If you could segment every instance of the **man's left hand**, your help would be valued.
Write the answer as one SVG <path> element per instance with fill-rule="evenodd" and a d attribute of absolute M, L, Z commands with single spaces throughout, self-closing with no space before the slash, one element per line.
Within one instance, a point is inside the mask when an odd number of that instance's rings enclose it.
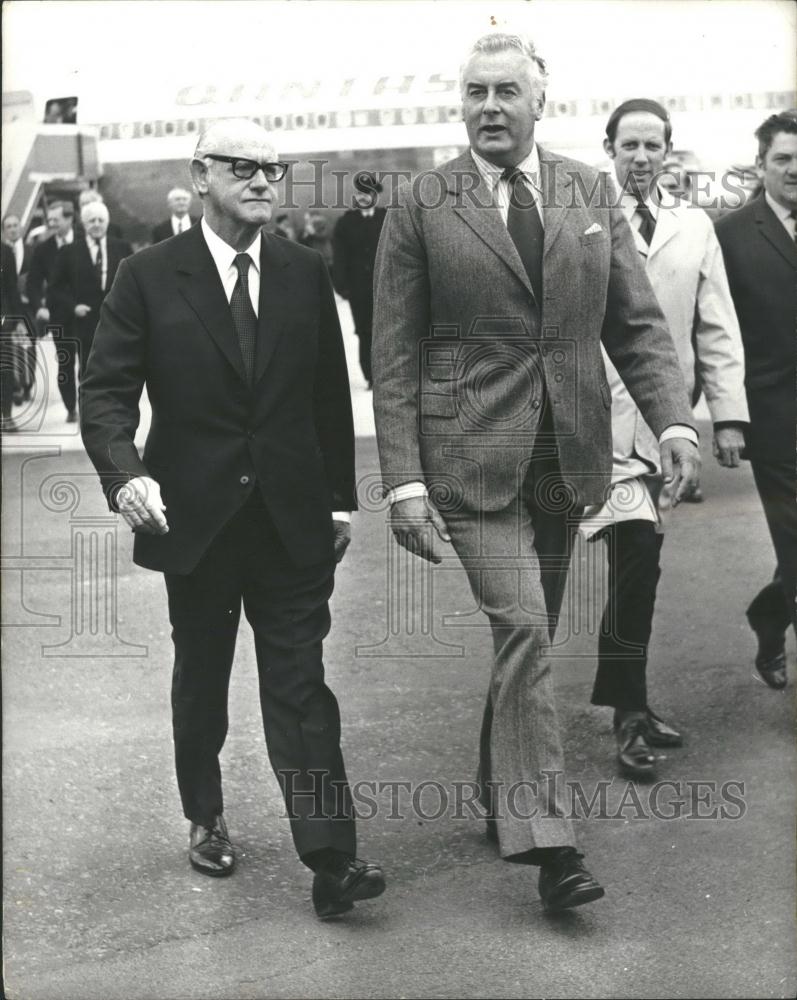
<path fill-rule="evenodd" d="M 699 485 L 701 462 L 700 454 L 696 445 L 690 439 L 674 437 L 661 442 L 660 450 L 662 475 L 673 498 L 674 507 L 689 493 Z"/>
<path fill-rule="evenodd" d="M 351 540 L 351 526 L 349 522 L 343 521 L 333 520 L 335 558 L 337 563 L 341 561 Z"/>
<path fill-rule="evenodd" d="M 737 468 L 740 463 L 740 455 L 745 445 L 743 431 L 737 427 L 726 427 L 715 431 L 713 441 L 713 454 L 721 466 L 732 468 Z"/>

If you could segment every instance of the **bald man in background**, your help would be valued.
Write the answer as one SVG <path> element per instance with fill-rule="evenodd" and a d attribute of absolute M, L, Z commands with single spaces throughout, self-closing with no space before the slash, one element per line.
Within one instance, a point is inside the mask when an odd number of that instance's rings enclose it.
<path fill-rule="evenodd" d="M 288 164 L 280 163 L 268 132 L 248 120 L 218 122 L 200 137 L 191 165 L 192 179 L 205 209 L 201 224 L 142 251 L 123 264 L 102 313 L 84 387 L 82 438 L 100 476 L 111 509 L 118 510 L 136 533 L 134 561 L 164 574 L 175 650 L 172 699 L 177 780 L 189 831 L 189 863 L 210 877 L 231 875 L 237 860 L 225 820 L 219 755 L 227 734 L 227 695 L 242 604 L 254 633 L 263 721 L 270 760 L 282 788 L 297 854 L 314 873 L 313 902 L 319 918 L 332 917 L 385 890 L 381 868 L 355 859 L 354 811 L 340 746 L 339 704 L 323 679 L 322 642 L 330 627 L 329 603 L 336 565 L 350 541 L 349 512 L 356 507 L 353 426 L 346 362 L 334 296 L 326 267 L 318 253 L 263 232 Z M 133 443 L 144 385 L 154 414 L 142 458 Z"/>
<path fill-rule="evenodd" d="M 170 212 L 170 217 L 152 229 L 152 242 L 157 243 L 169 238 L 174 235 L 178 235 L 195 224 L 199 219 L 189 214 L 192 197 L 191 193 L 184 188 L 176 187 L 167 194 L 167 202 Z"/>

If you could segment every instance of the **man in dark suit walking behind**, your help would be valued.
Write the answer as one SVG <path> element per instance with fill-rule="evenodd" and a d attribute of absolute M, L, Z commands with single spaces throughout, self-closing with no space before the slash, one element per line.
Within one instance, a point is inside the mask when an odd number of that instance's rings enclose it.
<path fill-rule="evenodd" d="M 175 187 L 167 194 L 167 201 L 171 216 L 153 228 L 152 235 L 152 243 L 158 243 L 182 232 L 194 225 L 198 220 L 189 214 L 192 197 L 190 192 L 180 187 Z"/>
<path fill-rule="evenodd" d="M 232 873 L 236 858 L 225 823 L 219 757 L 227 733 L 227 692 L 242 605 L 254 632 L 263 720 L 270 760 L 283 790 L 297 854 L 314 871 L 313 900 L 319 917 L 332 916 L 384 891 L 382 870 L 355 859 L 355 828 L 352 802 L 340 747 L 338 702 L 323 680 L 322 641 L 327 633 L 335 564 L 349 543 L 348 512 L 355 508 L 352 416 L 344 352 L 332 289 L 320 255 L 260 231 L 271 217 L 275 183 L 286 173 L 267 132 L 248 120 L 215 123 L 200 139 L 190 169 L 205 210 L 201 224 L 124 262 L 102 312 L 84 386 L 82 436 L 110 501 L 136 533 L 134 561 L 164 573 L 175 648 L 172 700 L 177 779 L 185 816 L 190 821 L 189 860 L 198 871 L 217 877 Z M 145 383 L 154 415 L 142 459 L 133 444 L 140 396 Z"/>
<path fill-rule="evenodd" d="M 790 622 L 797 631 L 795 604 L 797 593 L 797 473 L 795 466 L 797 411 L 795 318 L 797 314 L 797 249 L 795 231 L 797 215 L 797 110 L 789 110 L 769 117 L 756 132 L 759 148 L 757 164 L 763 176 L 764 192 L 743 207 L 723 216 L 716 225 L 732 296 L 739 321 L 745 353 L 746 389 L 751 421 L 746 433 L 746 448 L 775 549 L 777 564 L 775 578 L 755 596 L 746 613 L 759 642 L 754 665 L 766 683 L 777 690 L 786 686 L 785 634 Z"/>
<path fill-rule="evenodd" d="M 47 304 L 52 321 L 62 327 L 65 336 L 59 346 L 59 383 L 63 400 L 67 409 L 67 422 L 75 422 L 77 395 L 74 361 L 77 352 L 81 381 L 84 374 L 99 317 L 101 305 L 113 283 L 120 262 L 132 253 L 129 243 L 108 235 L 109 211 L 102 201 L 92 201 L 82 207 L 81 217 L 84 233 L 57 251 L 47 295 Z"/>
<path fill-rule="evenodd" d="M 386 213 L 385 209 L 375 204 L 382 186 L 371 172 L 360 172 L 354 178 L 354 207 L 346 212 L 337 222 L 333 235 L 333 279 L 337 292 L 349 301 L 359 344 L 359 359 L 361 369 L 369 389 L 372 384 L 372 366 L 371 361 L 374 300 L 374 264 L 380 236 Z"/>

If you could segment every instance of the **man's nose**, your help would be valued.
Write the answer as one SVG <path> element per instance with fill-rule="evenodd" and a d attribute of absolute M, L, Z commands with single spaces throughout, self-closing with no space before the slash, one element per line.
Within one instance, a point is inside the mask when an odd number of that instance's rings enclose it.
<path fill-rule="evenodd" d="M 499 113 L 501 109 L 497 97 L 497 92 L 489 87 L 485 97 L 483 108 L 483 113 L 491 114 L 495 114 Z"/>
<path fill-rule="evenodd" d="M 260 191 L 265 190 L 268 186 L 268 180 L 263 169 L 259 167 L 253 176 L 250 181 L 250 187 Z"/>

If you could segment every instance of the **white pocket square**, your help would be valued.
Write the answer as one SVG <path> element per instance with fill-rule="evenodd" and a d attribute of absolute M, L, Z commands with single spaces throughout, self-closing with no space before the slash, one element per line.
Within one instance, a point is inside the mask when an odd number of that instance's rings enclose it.
<path fill-rule="evenodd" d="M 603 231 L 601 225 L 597 223 L 592 224 L 584 233 L 585 236 L 592 235 Z"/>

